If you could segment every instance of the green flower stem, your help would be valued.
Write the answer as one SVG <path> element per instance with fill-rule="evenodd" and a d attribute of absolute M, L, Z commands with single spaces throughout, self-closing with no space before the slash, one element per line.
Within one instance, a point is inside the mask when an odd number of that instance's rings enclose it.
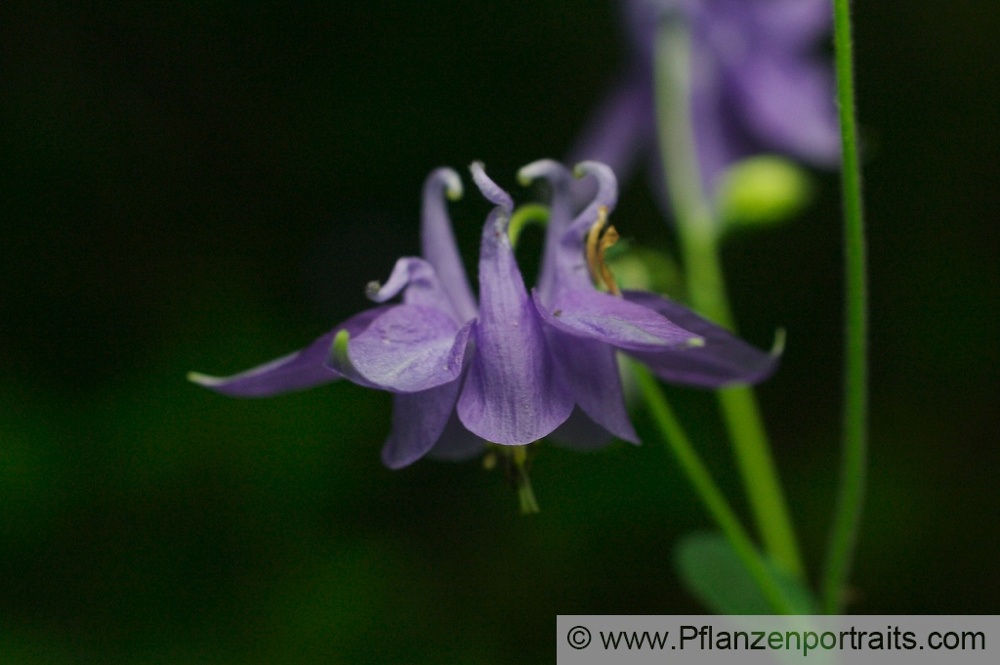
<path fill-rule="evenodd" d="M 681 21 L 667 20 L 659 30 L 656 55 L 657 101 L 660 144 L 670 200 L 674 212 L 688 276 L 688 290 L 692 304 L 703 315 L 730 329 L 734 328 L 718 248 L 718 227 L 702 188 L 690 112 L 690 48 L 688 31 Z M 751 389 L 742 387 L 718 391 L 720 404 L 752 511 L 766 551 L 776 564 L 793 576 L 804 580 L 805 574 L 794 530 L 755 397 Z"/>
<path fill-rule="evenodd" d="M 753 542 L 695 450 L 668 403 L 656 378 L 642 365 L 632 362 L 631 366 L 652 415 L 665 440 L 705 506 L 776 612 L 782 614 L 795 614 L 794 609 L 764 564 Z"/>
<path fill-rule="evenodd" d="M 527 446 L 515 446 L 510 453 L 514 468 L 515 480 L 517 487 L 520 507 L 522 514 L 535 514 L 540 512 L 539 506 L 535 497 L 529 476 L 527 472 Z"/>
<path fill-rule="evenodd" d="M 851 26 L 848 0 L 835 0 L 835 48 L 843 159 L 842 187 L 844 208 L 846 331 L 845 399 L 842 466 L 838 499 L 822 586 L 823 610 L 828 613 L 841 613 L 844 603 L 844 588 L 847 582 L 854 552 L 864 499 L 866 474 L 868 393 L 867 378 L 867 299 L 866 252 L 861 187 L 861 175 L 857 149 Z"/>

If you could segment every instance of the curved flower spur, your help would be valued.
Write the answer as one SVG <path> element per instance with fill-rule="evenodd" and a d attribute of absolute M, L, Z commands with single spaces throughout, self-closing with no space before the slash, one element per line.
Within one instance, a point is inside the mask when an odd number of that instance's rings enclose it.
<path fill-rule="evenodd" d="M 534 298 L 536 308 L 543 319 L 558 365 L 580 408 L 595 422 L 622 439 L 637 441 L 624 408 L 615 355 L 620 350 L 647 365 L 656 376 L 671 383 L 707 388 L 756 383 L 768 377 L 776 367 L 781 350 L 766 354 L 679 304 L 650 292 L 620 290 L 604 262 L 604 251 L 618 238 L 614 227 L 604 228 L 617 200 L 617 181 L 609 166 L 596 162 L 583 162 L 576 167 L 577 176 L 592 176 L 597 182 L 597 196 L 575 219 L 570 216 L 572 174 L 558 162 L 543 160 L 524 167 L 518 174 L 523 183 L 542 177 L 550 182 L 553 194 L 542 270 Z M 607 293 L 597 290 L 595 283 L 607 288 Z"/>
<path fill-rule="evenodd" d="M 473 179 L 483 196 L 496 205 L 483 227 L 479 265 L 480 289 L 478 307 L 463 269 L 444 202 L 445 193 L 454 200 L 463 193 L 458 175 L 450 169 L 435 170 L 425 182 L 421 232 L 423 257 L 399 258 L 386 284 L 369 283 L 368 296 L 379 304 L 401 295 L 401 303 L 375 307 L 348 319 L 304 349 L 231 377 L 220 378 L 191 373 L 190 380 L 228 396 L 261 397 L 302 389 L 345 378 L 359 384 L 394 393 L 393 425 L 381 456 L 389 468 L 401 468 L 426 455 L 460 460 L 483 451 L 487 443 L 520 447 L 552 434 L 569 447 L 590 448 L 609 442 L 611 435 L 637 443 L 624 403 L 615 355 L 619 349 L 647 363 L 658 376 L 675 382 L 706 387 L 763 380 L 773 369 L 777 358 L 757 350 L 678 305 L 652 294 L 618 291 L 602 257 L 614 230 L 600 232 L 617 198 L 617 183 L 609 167 L 588 161 L 580 166 L 581 174 L 591 174 L 599 181 L 596 199 L 572 220 L 568 191 L 572 176 L 566 168 L 552 161 L 540 161 L 521 169 L 521 180 L 543 177 L 552 183 L 554 192 L 539 287 L 529 296 L 517 264 L 508 232 L 514 201 L 486 175 L 481 164 L 471 165 Z M 590 274 L 612 290 L 612 295 L 596 290 Z M 524 454 L 510 457 L 521 472 Z"/>

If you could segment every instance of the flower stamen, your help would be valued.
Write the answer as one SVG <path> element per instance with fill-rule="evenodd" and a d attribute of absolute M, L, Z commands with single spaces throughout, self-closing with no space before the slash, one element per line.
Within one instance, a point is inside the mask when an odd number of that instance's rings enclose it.
<path fill-rule="evenodd" d="M 589 269 L 592 279 L 598 287 L 606 287 L 608 291 L 617 297 L 621 297 L 621 292 L 614 277 L 605 260 L 606 250 L 618 242 L 620 237 L 614 226 L 606 226 L 607 222 L 608 210 L 606 206 L 599 206 L 596 220 L 588 232 L 586 242 L 586 256 Z"/>

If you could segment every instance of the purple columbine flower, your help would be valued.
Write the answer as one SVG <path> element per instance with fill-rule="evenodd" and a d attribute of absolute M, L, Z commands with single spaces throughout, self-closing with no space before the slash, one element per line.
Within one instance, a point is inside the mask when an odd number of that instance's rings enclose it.
<path fill-rule="evenodd" d="M 818 53 L 817 44 L 832 26 L 832 6 L 829 0 L 620 0 L 632 48 L 631 60 L 616 86 L 599 107 L 571 153 L 573 160 L 596 160 L 609 165 L 620 178 L 628 178 L 639 160 L 649 160 L 655 184 L 663 182 L 657 143 L 656 110 L 654 100 L 654 50 L 660 20 L 684 20 L 690 28 L 692 49 L 692 79 L 691 104 L 696 147 L 705 195 L 712 195 L 718 175 L 736 160 L 762 152 L 784 152 L 817 166 L 833 166 L 839 161 L 839 141 L 833 73 L 829 59 Z"/>
<path fill-rule="evenodd" d="M 759 351 L 674 303 L 650 294 L 618 293 L 602 257 L 614 229 L 601 230 L 618 194 L 616 180 L 608 167 L 590 162 L 580 167 L 599 181 L 597 198 L 574 220 L 570 218 L 569 172 L 556 162 L 543 161 L 524 167 L 521 178 L 547 177 L 555 191 L 539 289 L 529 295 L 517 265 L 508 232 L 514 202 L 488 177 L 480 164 L 472 164 L 473 179 L 484 196 L 496 205 L 484 224 L 479 263 L 479 301 L 477 305 L 463 269 L 444 203 L 445 192 L 455 199 L 462 193 L 458 174 L 448 169 L 435 170 L 425 182 L 422 224 L 422 257 L 399 258 L 386 284 L 369 283 L 368 296 L 379 304 L 401 295 L 400 304 L 381 305 L 350 318 L 302 350 L 225 379 L 192 373 L 191 380 L 228 396 L 261 397 L 305 388 L 343 378 L 394 393 L 393 428 L 381 454 L 388 467 L 403 468 L 426 454 L 444 458 L 464 458 L 482 451 L 487 443 L 524 446 L 553 433 L 573 448 L 594 447 L 615 436 L 638 442 L 624 407 L 615 354 L 620 349 L 647 363 L 660 376 L 676 382 L 707 387 L 762 380 L 773 370 L 777 358 Z M 615 294 L 598 293 L 591 280 L 591 272 Z"/>
<path fill-rule="evenodd" d="M 620 351 L 647 365 L 654 374 L 667 382 L 704 388 L 757 383 L 768 377 L 776 368 L 779 353 L 764 353 L 681 305 L 653 293 L 619 289 L 604 260 L 604 252 L 619 239 L 615 228 L 606 222 L 617 201 L 617 179 L 609 166 L 591 161 L 577 165 L 577 176 L 591 176 L 596 186 L 596 197 L 574 218 L 572 214 L 573 175 L 560 163 L 543 159 L 522 168 L 518 175 L 522 182 L 546 178 L 553 191 L 541 275 L 533 297 L 561 375 L 580 410 L 607 433 L 584 427 L 572 427 L 581 444 L 588 447 L 608 442 L 608 433 L 632 442 L 638 442 L 625 409 L 616 356 Z"/>
<path fill-rule="evenodd" d="M 422 224 L 422 258 L 399 258 L 386 284 L 369 283 L 367 296 L 381 304 L 401 294 L 402 303 L 373 308 L 349 319 L 301 351 L 224 379 L 192 373 L 192 381 L 230 396 L 260 397 L 301 389 L 343 378 L 394 393 L 393 427 L 381 455 L 391 469 L 406 466 L 434 449 L 438 457 L 464 457 L 482 450 L 486 442 L 521 446 L 541 439 L 567 420 L 573 408 L 572 398 L 557 378 L 540 320 L 518 270 L 507 230 L 513 206 L 510 196 L 489 179 L 480 164 L 472 164 L 473 179 L 485 197 L 498 206 L 488 216 L 483 230 L 480 260 L 480 295 L 478 307 L 463 269 L 443 199 L 446 192 L 454 199 L 463 191 L 458 175 L 450 169 L 435 170 L 425 182 Z"/>

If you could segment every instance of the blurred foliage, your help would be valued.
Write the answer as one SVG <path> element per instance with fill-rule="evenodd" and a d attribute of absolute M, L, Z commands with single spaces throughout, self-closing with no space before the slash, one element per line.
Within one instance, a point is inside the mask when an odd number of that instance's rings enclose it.
<path fill-rule="evenodd" d="M 515 185 L 515 170 L 532 159 L 561 156 L 622 58 L 611 3 L 561 0 L 501 3 L 341 3 L 185 2 L 163 4 L 9 0 L 0 7 L 0 511 L 0 662 L 23 663 L 550 663 L 556 613 L 683 613 L 703 610 L 680 586 L 670 562 L 682 535 L 710 525 L 640 412 L 641 448 L 623 444 L 586 456 L 543 445 L 531 471 L 542 514 L 524 519 L 502 477 L 477 465 L 422 462 L 397 473 L 382 468 L 377 454 L 389 424 L 390 397 L 344 383 L 264 401 L 226 400 L 183 381 L 186 371 L 234 372 L 297 348 L 364 306 L 364 283 L 387 276 L 395 257 L 416 252 L 420 184 L 431 168 L 480 160 L 524 203 L 531 194 Z M 872 262 L 873 415 L 871 489 L 857 562 L 855 611 L 865 613 L 997 613 L 999 596 L 996 480 L 998 294 L 996 200 L 996 7 L 893 1 L 856 6 L 859 98 L 865 145 Z M 759 391 L 813 572 L 822 560 L 838 453 L 841 324 L 838 201 L 836 175 L 818 174 L 815 204 L 793 223 L 728 244 L 725 259 L 744 336 L 766 347 L 777 325 L 789 330 L 782 370 Z M 677 409 L 731 497 L 740 494 L 710 394 L 671 389 Z M 613 222 L 633 243 L 670 251 L 673 240 L 644 181 L 626 186 Z M 459 241 L 472 268 L 486 203 L 471 195 L 453 207 Z M 539 254 L 528 229 L 522 261 Z"/>

